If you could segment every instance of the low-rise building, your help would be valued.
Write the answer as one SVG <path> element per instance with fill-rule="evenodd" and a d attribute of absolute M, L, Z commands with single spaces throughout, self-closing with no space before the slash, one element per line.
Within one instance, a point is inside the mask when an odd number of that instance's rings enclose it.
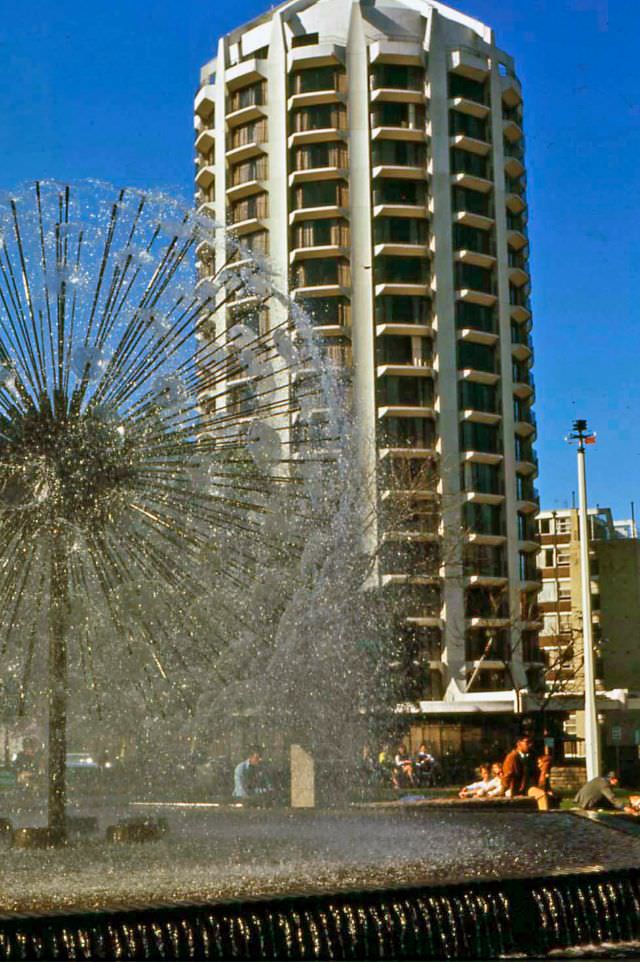
<path fill-rule="evenodd" d="M 608 764 L 637 760 L 640 740 L 640 581 L 640 541 L 636 536 L 635 521 L 615 522 L 610 509 L 597 507 L 588 511 L 590 546 L 590 579 L 597 701 L 603 734 L 603 743 Z M 580 708 L 584 690 L 583 615 L 578 510 L 573 508 L 541 512 L 538 517 L 538 531 L 541 543 L 538 558 L 542 581 L 539 603 L 541 623 L 540 644 L 544 659 L 547 708 L 565 713 L 564 725 L 566 754 L 583 755 L 583 712 Z"/>

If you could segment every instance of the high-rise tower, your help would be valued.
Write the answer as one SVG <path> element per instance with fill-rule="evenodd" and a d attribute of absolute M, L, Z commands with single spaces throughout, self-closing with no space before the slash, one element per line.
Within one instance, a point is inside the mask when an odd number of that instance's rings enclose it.
<path fill-rule="evenodd" d="M 513 711 L 539 668 L 535 602 L 538 582 L 533 399 L 522 96 L 511 57 L 496 47 L 491 28 L 434 0 L 290 0 L 219 40 L 217 57 L 203 68 L 195 102 L 198 203 L 240 235 L 248 247 L 267 254 L 291 295 L 306 305 L 330 359 L 350 369 L 362 451 L 375 483 L 380 522 L 380 578 L 398 598 L 401 663 L 407 679 L 407 698 L 427 714 Z M 412 506 L 404 518 L 387 509 L 400 496 Z M 246 304 L 229 304 L 222 322 L 230 325 Z M 263 315 L 254 321 L 267 329 L 275 318 Z"/>

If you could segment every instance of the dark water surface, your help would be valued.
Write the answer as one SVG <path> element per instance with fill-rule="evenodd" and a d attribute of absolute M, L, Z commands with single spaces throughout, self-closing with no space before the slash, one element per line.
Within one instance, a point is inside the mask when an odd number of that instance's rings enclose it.
<path fill-rule="evenodd" d="M 160 841 L 139 845 L 106 844 L 103 829 L 121 813 L 106 808 L 99 813 L 102 834 L 77 843 L 62 852 L 3 850 L 0 865 L 0 959 L 174 959 L 410 959 L 543 958 L 550 954 L 589 958 L 635 958 L 640 944 L 640 839 L 568 813 L 437 811 L 407 808 L 335 812 L 198 809 L 155 809 L 169 820 L 169 834 Z"/>

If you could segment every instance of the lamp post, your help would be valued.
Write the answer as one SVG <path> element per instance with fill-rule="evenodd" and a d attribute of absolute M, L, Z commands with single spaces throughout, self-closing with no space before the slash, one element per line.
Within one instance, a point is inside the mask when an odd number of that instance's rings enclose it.
<path fill-rule="evenodd" d="M 601 767 L 600 744 L 596 705 L 594 651 L 593 647 L 591 595 L 589 559 L 589 541 L 585 457 L 585 444 L 595 443 L 595 434 L 587 430 L 587 421 L 581 419 L 573 422 L 572 431 L 567 438 L 571 442 L 577 442 L 577 457 L 579 501 L 580 563 L 582 595 L 582 619 L 585 708 L 585 745 L 587 780 L 600 776 Z"/>

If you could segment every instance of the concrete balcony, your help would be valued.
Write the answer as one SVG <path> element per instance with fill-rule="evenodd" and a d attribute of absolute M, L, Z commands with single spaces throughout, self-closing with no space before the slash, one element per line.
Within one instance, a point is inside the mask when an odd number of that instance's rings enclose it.
<path fill-rule="evenodd" d="M 378 378 L 386 375 L 399 376 L 426 377 L 432 378 L 435 374 L 433 367 L 429 364 L 424 363 L 388 364 L 377 365 L 376 372 Z"/>
<path fill-rule="evenodd" d="M 458 370 L 458 379 L 471 381 L 477 383 L 489 385 L 496 385 L 500 379 L 500 374 L 479 370 L 472 368 L 466 368 Z"/>
<path fill-rule="evenodd" d="M 431 288 L 429 284 L 421 283 L 395 282 L 383 282 L 375 285 L 375 296 L 392 295 L 427 297 L 431 297 Z"/>
<path fill-rule="evenodd" d="M 451 148 L 461 149 L 473 154 L 480 156 L 485 156 L 491 151 L 491 146 L 488 142 L 471 137 L 465 134 L 457 134 L 449 138 Z"/>
<path fill-rule="evenodd" d="M 505 534 L 494 534 L 470 531 L 463 534 L 463 540 L 468 544 L 492 547 L 497 547 L 503 545 L 507 539 Z"/>
<path fill-rule="evenodd" d="M 524 592 L 528 592 L 539 591 L 542 586 L 542 581 L 540 578 L 530 579 L 527 578 L 519 580 L 519 584 L 520 590 Z"/>
<path fill-rule="evenodd" d="M 426 170 L 425 166 L 378 165 L 372 168 L 372 178 L 387 178 L 424 181 L 426 178 Z"/>
<path fill-rule="evenodd" d="M 398 256 L 422 258 L 431 258 L 431 251 L 425 244 L 397 243 L 386 242 L 377 244 L 374 246 L 374 256 Z"/>
<path fill-rule="evenodd" d="M 525 210 L 527 206 L 526 199 L 522 194 L 516 193 L 507 193 L 505 199 L 506 207 L 513 213 L 518 214 Z"/>
<path fill-rule="evenodd" d="M 346 139 L 346 132 L 338 127 L 332 126 L 333 127 L 294 131 L 288 138 L 288 144 L 289 148 L 296 146 L 307 144 L 338 141 Z"/>
<path fill-rule="evenodd" d="M 536 424 L 529 420 L 522 420 L 524 419 L 514 421 L 514 429 L 515 433 L 522 437 L 533 437 L 537 432 Z"/>
<path fill-rule="evenodd" d="M 382 140 L 407 141 L 422 143 L 426 142 L 427 136 L 425 128 L 420 127 L 388 126 L 378 126 L 372 129 L 371 136 L 372 141 Z"/>
<path fill-rule="evenodd" d="M 507 154 L 505 156 L 505 170 L 508 175 L 513 178 L 519 178 L 524 174 L 525 168 L 522 160 L 518 157 Z"/>
<path fill-rule="evenodd" d="M 504 503 L 505 499 L 505 495 L 482 492 L 470 491 L 466 491 L 463 496 L 463 500 L 469 503 L 486 504 L 496 506 Z"/>
<path fill-rule="evenodd" d="M 453 72 L 479 82 L 483 81 L 487 76 L 489 72 L 489 63 L 486 56 L 466 48 L 462 48 L 458 50 L 454 50 L 449 53 L 449 70 Z"/>
<path fill-rule="evenodd" d="M 528 361 L 533 355 L 533 349 L 529 340 L 525 343 L 512 343 L 512 356 L 519 361 Z"/>
<path fill-rule="evenodd" d="M 533 539 L 520 539 L 518 542 L 518 550 L 527 553 L 531 553 L 540 551 L 540 546 L 539 542 Z"/>
<path fill-rule="evenodd" d="M 488 306 L 493 306 L 497 300 L 496 294 L 469 288 L 461 288 L 456 291 L 456 296 L 458 300 Z"/>
<path fill-rule="evenodd" d="M 523 136 L 523 131 L 521 126 L 515 120 L 510 119 L 503 121 L 503 133 L 505 138 L 511 143 L 517 143 Z"/>
<path fill-rule="evenodd" d="M 422 585 L 427 586 L 438 585 L 441 579 L 437 576 L 417 575 L 406 573 L 394 573 L 392 574 L 383 574 L 381 577 L 381 582 L 383 586 L 396 585 Z"/>
<path fill-rule="evenodd" d="M 234 234 L 239 236 L 251 233 L 264 228 L 264 221 L 258 217 L 254 217 L 229 224 L 229 230 Z"/>
<path fill-rule="evenodd" d="M 502 98 L 504 103 L 509 107 L 513 107 L 522 102 L 522 93 L 520 81 L 513 75 L 511 74 L 500 78 L 500 83 L 502 91 Z"/>
<path fill-rule="evenodd" d="M 263 119 L 266 115 L 266 105 L 256 103 L 237 109 L 226 114 L 226 122 L 229 127 L 233 127 L 243 125 L 253 121 Z"/>
<path fill-rule="evenodd" d="M 467 628 L 483 628 L 498 629 L 508 627 L 511 623 L 511 619 L 507 617 L 477 616 L 473 616 L 465 619 Z M 481 664 L 484 666 L 492 659 L 484 659 Z M 502 660 L 499 665 L 502 665 Z"/>
<path fill-rule="evenodd" d="M 313 329 L 314 333 L 321 337 L 332 337 L 341 338 L 350 337 L 350 329 L 348 326 L 335 324 L 328 324 L 324 325 L 320 324 L 314 324 Z"/>
<path fill-rule="evenodd" d="M 225 301 L 225 305 L 226 309 L 232 311 L 244 311 L 250 308 L 257 307 L 261 302 L 261 297 L 253 294 Z"/>
<path fill-rule="evenodd" d="M 490 332 L 483 331 L 473 328 L 464 328 L 457 331 L 457 339 L 461 341 L 484 344 L 490 346 L 495 346 L 499 340 L 499 334 Z"/>
<path fill-rule="evenodd" d="M 203 190 L 207 190 L 213 183 L 215 179 L 215 166 L 205 164 L 198 167 L 195 178 L 195 181 L 198 187 Z"/>
<path fill-rule="evenodd" d="M 500 453 L 484 452 L 472 450 L 461 452 L 461 461 L 465 463 L 469 462 L 483 464 L 496 465 L 501 463 L 503 459 L 503 455 Z"/>
<path fill-rule="evenodd" d="M 464 97 L 449 98 L 449 108 L 468 115 L 481 119 L 486 118 L 490 113 L 490 106 Z"/>
<path fill-rule="evenodd" d="M 513 392 L 517 397 L 524 398 L 529 398 L 533 396 L 535 392 L 535 389 L 532 378 L 528 378 L 525 380 L 513 380 Z"/>
<path fill-rule="evenodd" d="M 349 296 L 351 291 L 350 287 L 335 283 L 336 284 L 319 284 L 300 287 L 292 287 L 292 293 L 294 297 L 319 296 Z"/>
<path fill-rule="evenodd" d="M 479 229 L 488 231 L 493 227 L 495 222 L 493 218 L 470 211 L 459 211 L 454 213 L 454 222 Z"/>
<path fill-rule="evenodd" d="M 531 311 L 528 306 L 524 305 L 510 304 L 510 315 L 513 320 L 517 322 L 524 322 L 529 320 L 532 316 Z"/>
<path fill-rule="evenodd" d="M 234 202 L 263 191 L 264 189 L 264 180 L 251 179 L 229 187 L 225 191 L 228 202 Z"/>
<path fill-rule="evenodd" d="M 215 86 L 212 84 L 206 84 L 199 89 L 194 100 L 194 111 L 202 119 L 209 117 L 214 110 L 215 106 Z"/>
<path fill-rule="evenodd" d="M 478 587 L 497 588 L 505 586 L 508 582 L 508 578 L 504 576 L 481 574 L 472 574 L 464 577 L 464 583 L 465 587 Z"/>
<path fill-rule="evenodd" d="M 266 61 L 251 58 L 227 68 L 225 72 L 225 82 L 228 90 L 232 92 L 242 87 L 257 83 L 266 79 Z"/>
<path fill-rule="evenodd" d="M 480 252 L 471 250 L 462 249 L 456 251 L 454 256 L 456 261 L 474 265 L 489 269 L 493 268 L 496 262 L 496 257 L 490 254 Z"/>
<path fill-rule="evenodd" d="M 478 667 L 482 669 L 491 670 L 500 670 L 504 668 L 506 663 L 504 659 L 494 658 L 485 658 L 487 659 L 469 660 L 465 661 L 465 666 L 468 671 Z M 488 696 L 499 694 L 495 692 L 471 692 L 475 696 L 474 701 L 478 696 L 482 695 L 486 698 Z"/>
<path fill-rule="evenodd" d="M 405 323 L 386 323 L 376 324 L 376 336 L 382 336 L 386 334 L 393 335 L 419 336 L 426 337 L 430 337 L 434 335 L 434 328 L 429 325 Z"/>
<path fill-rule="evenodd" d="M 291 264 L 304 260 L 317 259 L 323 259 L 329 257 L 347 256 L 350 249 L 340 245 L 319 245 L 317 246 L 309 246 L 301 248 L 296 248 L 290 252 L 289 259 Z"/>
<path fill-rule="evenodd" d="M 537 460 L 527 460 L 520 458 L 521 459 L 516 458 L 515 465 L 515 469 L 517 473 L 526 476 L 537 474 L 538 468 Z"/>
<path fill-rule="evenodd" d="M 426 615 L 422 617 L 417 616 L 413 617 L 408 617 L 405 619 L 406 623 L 412 625 L 420 627 L 435 628 L 442 629 L 444 625 L 442 618 L 434 615 Z M 428 664 L 430 668 L 434 668 L 436 665 L 441 668 L 442 666 L 440 661 L 429 660 Z"/>
<path fill-rule="evenodd" d="M 539 502 L 531 500 L 518 500 L 516 503 L 516 508 L 518 512 L 526 514 L 536 514 L 539 512 L 540 508 Z"/>
<path fill-rule="evenodd" d="M 429 215 L 426 204 L 416 204 L 385 203 L 374 205 L 373 210 L 374 217 L 401 217 L 427 219 Z"/>
<path fill-rule="evenodd" d="M 527 270 L 522 267 L 509 267 L 509 279 L 510 283 L 517 287 L 522 287 L 530 281 L 530 276 Z"/>
<path fill-rule="evenodd" d="M 244 160 L 247 160 L 264 154 L 264 145 L 266 141 L 265 135 L 237 146 L 228 148 L 225 153 L 227 161 L 231 164 L 236 164 Z"/>
<path fill-rule="evenodd" d="M 391 502 L 397 498 L 405 500 L 409 498 L 418 501 L 432 501 L 437 500 L 439 496 L 436 490 L 424 489 L 410 489 L 394 488 L 381 491 L 381 500 Z"/>
<path fill-rule="evenodd" d="M 371 91 L 370 98 L 370 103 L 387 102 L 391 102 L 412 103 L 420 105 L 424 104 L 425 100 L 425 95 L 423 90 L 414 90 L 378 87 Z"/>
<path fill-rule="evenodd" d="M 215 202 L 209 200 L 205 200 L 197 204 L 197 212 L 200 214 L 205 214 L 215 219 L 216 210 L 215 212 Z"/>
<path fill-rule="evenodd" d="M 493 181 L 479 177 L 473 174 L 462 172 L 451 174 L 451 181 L 452 185 L 477 191 L 481 193 L 489 193 L 493 188 Z"/>
<path fill-rule="evenodd" d="M 462 422 L 468 422 L 484 424 L 494 426 L 499 424 L 503 417 L 498 413 L 479 410 L 472 408 L 464 408 L 459 413 L 459 420 Z"/>
<path fill-rule="evenodd" d="M 293 48 L 287 54 L 287 67 L 288 71 L 298 68 L 308 68 L 322 66 L 342 65 L 345 61 L 345 47 L 330 43 L 319 43 Z"/>
<path fill-rule="evenodd" d="M 398 41 L 382 39 L 372 43 L 369 49 L 370 63 L 385 63 L 424 66 L 424 50 L 419 42 L 411 41 Z"/>
<path fill-rule="evenodd" d="M 382 419 L 387 417 L 424 418 L 435 419 L 436 415 L 435 409 L 431 407 L 408 405 L 382 405 L 378 407 L 378 419 Z"/>
<path fill-rule="evenodd" d="M 390 542 L 403 543 L 427 543 L 435 541 L 439 538 L 439 533 L 437 528 L 432 531 L 416 531 L 396 530 L 390 529 L 384 532 L 382 541 L 386 543 Z"/>
<path fill-rule="evenodd" d="M 335 166 L 318 168 L 312 168 L 304 170 L 297 170 L 291 173 L 288 178 L 289 186 L 293 186 L 300 183 L 311 182 L 326 181 L 347 178 L 348 172 L 346 168 Z"/>
<path fill-rule="evenodd" d="M 328 205 L 328 206 L 308 208 L 299 208 L 289 213 L 289 224 L 295 224 L 303 221 L 340 218 L 347 218 L 349 214 L 348 209 L 337 205 Z"/>
<path fill-rule="evenodd" d="M 310 106 L 326 104 L 345 103 L 345 95 L 333 88 L 328 90 L 309 91 L 302 93 L 297 93 L 292 95 L 288 98 L 287 105 L 288 110 Z"/>
<path fill-rule="evenodd" d="M 410 459 L 436 459 L 439 455 L 435 446 L 431 447 L 422 447 L 407 445 L 406 446 L 380 447 L 378 450 L 379 459 L 382 460 L 389 458 Z"/>
<path fill-rule="evenodd" d="M 514 250 L 520 250 L 527 246 L 528 242 L 527 234 L 522 231 L 511 229 L 507 231 L 507 241 L 509 246 Z"/>
<path fill-rule="evenodd" d="M 215 144 L 215 132 L 214 128 L 207 126 L 199 126 L 196 130 L 195 148 L 197 152 L 205 156 L 210 153 Z"/>

